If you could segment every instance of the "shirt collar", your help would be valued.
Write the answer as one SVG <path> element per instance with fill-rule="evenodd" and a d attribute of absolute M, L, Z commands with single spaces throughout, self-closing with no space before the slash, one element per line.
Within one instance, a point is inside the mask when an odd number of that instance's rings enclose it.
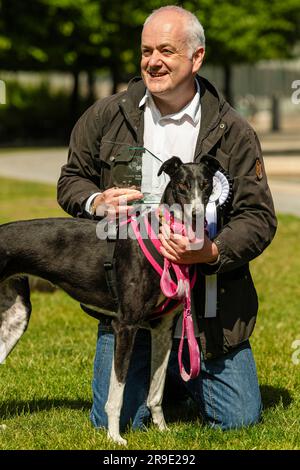
<path fill-rule="evenodd" d="M 185 106 L 181 110 L 176 113 L 168 115 L 162 117 L 155 103 L 151 94 L 147 88 L 145 94 L 139 104 L 140 108 L 147 103 L 152 111 L 154 117 L 156 121 L 167 119 L 176 121 L 180 120 L 186 116 L 191 119 L 195 126 L 199 122 L 200 116 L 199 110 L 200 108 L 200 86 L 198 80 L 195 80 L 196 84 L 197 90 L 192 100 Z"/>

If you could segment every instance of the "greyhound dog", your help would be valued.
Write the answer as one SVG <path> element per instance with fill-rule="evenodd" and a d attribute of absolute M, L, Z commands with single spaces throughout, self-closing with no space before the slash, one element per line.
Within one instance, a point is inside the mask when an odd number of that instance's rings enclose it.
<path fill-rule="evenodd" d="M 112 321 L 116 342 L 108 400 L 105 407 L 108 417 L 108 436 L 114 441 L 120 444 L 126 444 L 125 440 L 120 436 L 119 421 L 127 372 L 137 330 L 142 327 L 151 330 L 151 377 L 147 405 L 150 409 L 153 421 L 162 431 L 166 426 L 161 404 L 168 360 L 172 343 L 172 330 L 178 311 L 151 321 L 151 314 L 161 297 L 160 281 L 159 277 L 143 254 L 136 240 L 129 238 L 116 240 L 115 249 L 115 269 L 119 304 L 117 312 L 106 282 L 104 267 L 105 254 L 107 249 L 107 241 L 99 239 L 96 234 L 97 220 L 62 218 L 47 218 L 8 223 L 0 226 L 0 362 L 4 361 L 27 328 L 31 311 L 30 296 L 27 275 L 33 275 L 47 280 L 61 288 L 82 304 L 105 313 L 114 317 Z M 183 164 L 178 157 L 173 157 L 164 163 L 160 169 L 170 176 L 170 181 L 165 190 L 162 201 L 170 205 L 176 203 L 182 206 L 189 203 L 192 208 L 200 203 L 203 210 L 208 202 L 213 187 L 213 176 L 219 166 L 213 157 L 205 154 L 199 163 Z"/>

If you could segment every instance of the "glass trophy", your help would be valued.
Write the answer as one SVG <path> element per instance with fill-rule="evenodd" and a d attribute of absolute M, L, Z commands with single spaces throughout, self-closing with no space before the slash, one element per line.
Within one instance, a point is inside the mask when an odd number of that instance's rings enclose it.
<path fill-rule="evenodd" d="M 134 187 L 139 190 L 144 194 L 144 198 L 138 201 L 138 204 L 156 205 L 160 203 L 161 198 L 165 188 L 170 178 L 164 172 L 159 176 L 157 175 L 161 165 L 163 162 L 150 151 L 143 147 L 136 147 L 125 145 L 114 158 L 111 168 L 112 186 L 119 187 Z M 131 204 L 137 204 L 134 200 Z"/>

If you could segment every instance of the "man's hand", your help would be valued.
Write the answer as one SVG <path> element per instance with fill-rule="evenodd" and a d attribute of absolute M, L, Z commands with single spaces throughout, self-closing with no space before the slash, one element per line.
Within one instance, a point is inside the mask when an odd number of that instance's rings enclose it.
<path fill-rule="evenodd" d="M 94 210 L 97 216 L 102 216 L 106 215 L 111 216 L 115 216 L 117 217 L 122 214 L 126 214 L 130 208 L 128 205 L 128 203 L 133 201 L 142 199 L 143 194 L 134 187 L 129 188 L 111 188 L 106 190 L 102 193 L 96 196 L 93 202 Z"/>
<path fill-rule="evenodd" d="M 159 238 L 162 244 L 161 250 L 161 254 L 169 260 L 178 264 L 187 264 L 210 263 L 217 261 L 219 254 L 216 244 L 209 239 L 205 234 L 204 239 L 204 243 L 202 249 L 194 249 L 193 244 L 185 235 L 174 234 L 168 225 L 164 224 L 161 228 Z"/>

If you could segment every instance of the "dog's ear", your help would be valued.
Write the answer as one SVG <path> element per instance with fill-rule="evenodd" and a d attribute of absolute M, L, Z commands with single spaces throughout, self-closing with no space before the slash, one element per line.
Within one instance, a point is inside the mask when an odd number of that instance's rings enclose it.
<path fill-rule="evenodd" d="M 179 157 L 174 156 L 172 157 L 162 164 L 158 172 L 157 176 L 160 176 L 162 172 L 164 172 L 170 176 L 171 178 L 183 163 L 180 159 Z"/>
<path fill-rule="evenodd" d="M 205 154 L 201 157 L 200 162 L 200 163 L 205 164 L 212 173 L 214 173 L 220 169 L 220 164 L 217 159 L 213 156 L 209 154 Z"/>

